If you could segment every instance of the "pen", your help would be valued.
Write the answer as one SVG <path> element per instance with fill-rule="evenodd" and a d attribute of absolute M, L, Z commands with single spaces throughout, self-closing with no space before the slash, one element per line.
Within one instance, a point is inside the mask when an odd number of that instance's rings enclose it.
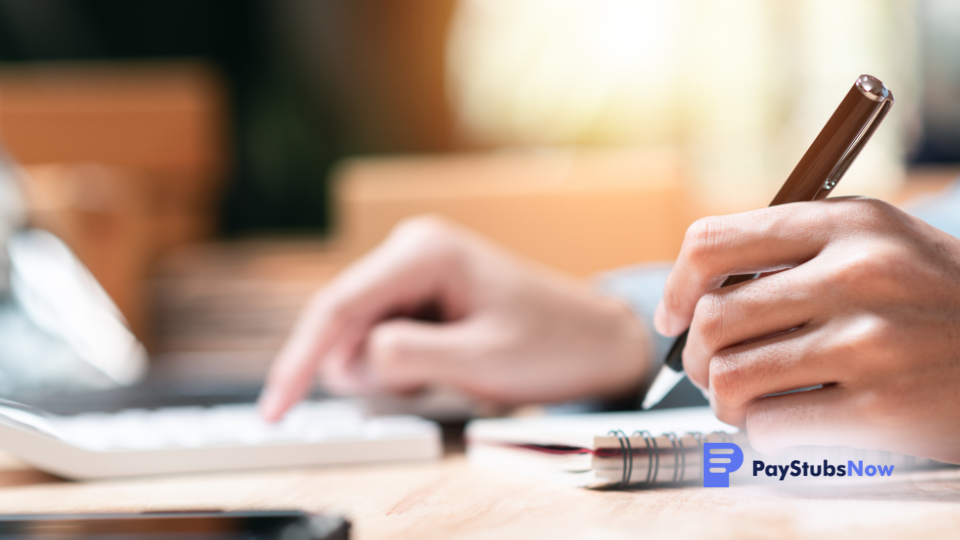
<path fill-rule="evenodd" d="M 868 75 L 860 75 L 838 107 L 787 179 L 769 206 L 822 199 L 829 195 L 880 124 L 894 102 L 893 95 L 878 78 Z M 660 402 L 684 376 L 682 356 L 689 330 L 685 330 L 674 342 L 668 353 L 664 364 L 643 400 L 642 407 L 645 411 Z M 759 274 L 730 276 L 723 282 L 722 287 L 747 281 L 756 278 Z"/>

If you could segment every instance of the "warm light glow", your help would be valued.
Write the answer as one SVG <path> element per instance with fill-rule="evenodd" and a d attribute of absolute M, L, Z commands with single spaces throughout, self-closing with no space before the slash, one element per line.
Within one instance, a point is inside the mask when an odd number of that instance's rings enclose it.
<path fill-rule="evenodd" d="M 465 138 L 488 146 L 680 144 L 688 152 L 690 169 L 706 190 L 721 193 L 753 193 L 763 199 L 779 186 L 859 74 L 873 73 L 894 89 L 898 105 L 840 186 L 842 191 L 882 195 L 897 185 L 902 175 L 903 152 L 902 131 L 915 103 L 913 8 L 911 0 L 807 0 L 789 3 L 754 0 L 460 0 L 447 46 L 449 92 Z"/>
<path fill-rule="evenodd" d="M 559 0 L 481 1 L 462 1 L 451 35 L 449 65 L 452 93 L 466 133 L 485 142 L 516 144 L 573 144 L 671 140 L 676 136 L 675 69 L 678 3 L 640 0 L 605 0 L 599 1 Z"/>

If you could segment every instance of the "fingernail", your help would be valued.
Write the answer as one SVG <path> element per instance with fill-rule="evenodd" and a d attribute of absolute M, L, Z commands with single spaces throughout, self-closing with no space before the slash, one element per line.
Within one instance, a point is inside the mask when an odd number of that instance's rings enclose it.
<path fill-rule="evenodd" d="M 658 332 L 663 335 L 669 335 L 668 315 L 663 302 L 662 299 L 657 305 L 654 316 L 654 326 L 657 331 Z"/>
<path fill-rule="evenodd" d="M 275 421 L 282 415 L 282 396 L 270 387 L 265 388 L 258 401 L 258 406 L 261 416 L 268 421 Z"/>
<path fill-rule="evenodd" d="M 682 321 L 675 315 L 667 310 L 662 300 L 656 310 L 654 317 L 654 325 L 657 331 L 662 335 L 672 337 L 679 335 L 685 328 Z"/>

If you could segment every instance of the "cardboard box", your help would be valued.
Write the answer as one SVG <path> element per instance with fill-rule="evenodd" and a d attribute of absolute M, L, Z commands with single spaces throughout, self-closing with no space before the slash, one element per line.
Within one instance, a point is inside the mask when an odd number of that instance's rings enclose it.
<path fill-rule="evenodd" d="M 353 159 L 344 163 L 336 174 L 337 235 L 343 249 L 359 254 L 381 242 L 396 224 L 407 218 L 423 214 L 443 215 L 521 254 L 582 277 L 595 272 L 647 261 L 675 259 L 692 216 L 684 201 L 684 172 L 679 154 L 671 149 L 625 149 L 603 150 L 498 152 L 424 157 L 393 157 Z"/>

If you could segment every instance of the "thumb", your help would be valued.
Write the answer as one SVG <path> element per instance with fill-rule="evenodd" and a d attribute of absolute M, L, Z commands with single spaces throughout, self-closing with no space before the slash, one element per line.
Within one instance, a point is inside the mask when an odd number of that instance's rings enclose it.
<path fill-rule="evenodd" d="M 378 324 L 369 334 L 366 345 L 365 354 L 371 377 L 380 388 L 396 392 L 409 392 L 435 383 L 457 385 L 457 380 L 464 376 L 465 362 L 473 351 L 478 350 L 472 345 L 477 342 L 475 329 L 467 323 L 461 322 L 442 324 L 428 323 L 406 319 L 394 319 Z"/>

